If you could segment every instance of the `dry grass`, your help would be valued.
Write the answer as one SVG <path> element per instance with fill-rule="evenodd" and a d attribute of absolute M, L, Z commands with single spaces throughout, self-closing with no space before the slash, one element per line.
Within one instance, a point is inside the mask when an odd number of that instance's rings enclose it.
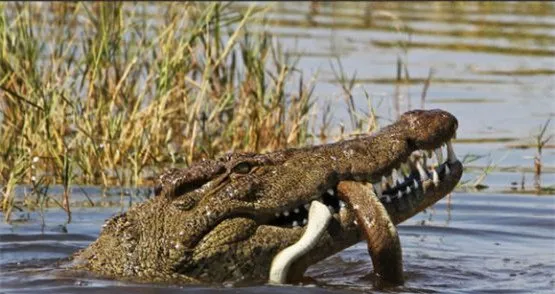
<path fill-rule="evenodd" d="M 312 87 L 296 77 L 295 60 L 290 60 L 268 32 L 252 33 L 247 29 L 261 13 L 253 8 L 241 13 L 222 3 L 166 3 L 151 5 L 144 3 L 1 3 L 0 8 L 0 172 L 2 207 L 5 218 L 9 220 L 15 184 L 32 183 L 36 189 L 53 184 L 62 184 L 65 192 L 59 204 L 69 212 L 68 200 L 71 184 L 135 186 L 148 184 L 149 178 L 163 169 L 175 165 L 185 165 L 204 157 L 212 157 L 230 151 L 264 151 L 301 145 L 310 141 L 308 120 L 311 107 Z"/>

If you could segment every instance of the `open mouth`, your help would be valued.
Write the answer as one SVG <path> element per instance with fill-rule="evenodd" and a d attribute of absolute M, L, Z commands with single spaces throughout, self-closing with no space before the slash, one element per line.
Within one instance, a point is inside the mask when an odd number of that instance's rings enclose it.
<path fill-rule="evenodd" d="M 275 214 L 275 218 L 271 221 L 270 221 L 269 225 L 283 227 L 293 228 L 300 227 L 304 227 L 308 222 L 308 212 L 310 208 L 311 203 L 307 203 L 291 210 L 286 210 Z M 337 215 L 340 211 L 340 209 L 344 208 L 346 204 L 335 196 L 336 191 L 330 188 L 315 201 L 317 201 L 326 205 L 334 217 L 337 217 Z"/>
<path fill-rule="evenodd" d="M 382 177 L 381 183 L 373 183 L 373 187 L 376 194 L 384 204 L 390 203 L 396 200 L 400 200 L 406 197 L 422 197 L 426 191 L 427 182 L 431 181 L 434 187 L 438 187 L 451 176 L 451 171 L 455 168 L 454 166 L 458 161 L 454 152 L 451 142 L 449 141 L 434 150 L 423 151 L 423 150 L 414 151 L 410 156 L 406 163 L 402 165 L 399 169 L 393 169 L 390 175 Z M 442 149 L 446 149 L 445 153 Z"/>
<path fill-rule="evenodd" d="M 460 178 L 462 171 L 462 166 L 456 157 L 450 140 L 433 150 L 418 150 L 411 153 L 403 164 L 390 170 L 382 177 L 381 181 L 372 183 L 375 195 L 383 205 L 390 215 L 395 212 L 388 224 L 393 226 L 417 213 L 422 209 L 434 203 L 451 191 Z M 274 258 L 270 269 L 269 278 L 270 283 L 284 283 L 289 273 L 289 267 L 298 259 L 305 255 L 319 243 L 320 236 L 325 232 L 328 222 L 334 217 L 338 222 L 347 208 L 355 210 L 360 223 L 353 219 L 355 225 L 362 231 L 367 231 L 365 235 L 370 245 L 375 234 L 374 227 L 365 218 L 369 212 L 361 212 L 357 207 L 360 201 L 353 198 L 342 196 L 349 204 L 338 198 L 335 187 L 326 190 L 319 198 L 311 200 L 311 203 L 302 204 L 293 209 L 285 210 L 275 214 L 275 218 L 268 224 L 288 228 L 301 228 L 305 231 L 299 240 L 281 251 Z M 401 260 L 395 255 L 383 255 L 387 258 L 394 257 L 391 262 L 400 262 L 393 268 L 402 268 Z M 371 256 L 375 267 L 380 266 L 374 263 L 375 256 Z M 395 233 L 391 236 L 397 236 L 394 230 L 388 230 Z M 394 237 L 393 241 L 398 239 Z"/>
<path fill-rule="evenodd" d="M 445 190 L 440 188 L 445 182 L 452 183 L 453 170 L 461 166 L 455 154 L 450 140 L 433 150 L 418 150 L 411 153 L 406 162 L 384 174 L 381 181 L 372 183 L 375 194 L 386 207 L 395 207 L 397 211 L 401 212 L 408 209 L 408 202 L 415 203 L 415 199 L 422 199 L 428 189 Z M 275 213 L 274 217 L 268 224 L 274 226 L 289 228 L 303 227 L 307 225 L 310 203 L 304 203 L 294 208 Z M 338 220 L 341 209 L 345 208 L 347 204 L 338 198 L 335 187 L 326 190 L 319 198 L 313 199 L 322 203 L 328 207 L 332 216 Z"/>

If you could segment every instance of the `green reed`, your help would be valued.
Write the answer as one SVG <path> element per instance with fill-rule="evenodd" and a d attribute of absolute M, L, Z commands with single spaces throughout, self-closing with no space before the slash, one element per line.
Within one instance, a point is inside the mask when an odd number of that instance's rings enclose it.
<path fill-rule="evenodd" d="M 164 3 L 160 4 L 132 3 L 0 3 L 0 174 L 2 210 L 7 221 L 14 203 L 14 188 L 17 184 L 30 183 L 37 189 L 60 183 L 64 189 L 61 201 L 55 201 L 69 213 L 70 188 L 74 184 L 137 186 L 149 183 L 155 174 L 172 165 L 187 165 L 198 159 L 213 157 L 229 151 L 251 151 L 258 152 L 306 144 L 310 140 L 308 119 L 313 103 L 311 98 L 313 86 L 298 78 L 294 63 L 267 32 L 252 33 L 248 27 L 265 25 L 258 20 L 264 11 L 251 8 L 242 12 L 232 9 L 232 4 L 212 3 Z"/>

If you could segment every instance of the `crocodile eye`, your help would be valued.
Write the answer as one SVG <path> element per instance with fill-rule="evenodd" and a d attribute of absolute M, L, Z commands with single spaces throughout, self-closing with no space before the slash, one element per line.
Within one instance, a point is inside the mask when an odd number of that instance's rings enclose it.
<path fill-rule="evenodd" d="M 232 172 L 240 174 L 245 174 L 249 173 L 251 169 L 251 165 L 247 162 L 241 162 L 239 163 L 233 167 Z"/>
<path fill-rule="evenodd" d="M 184 211 L 190 210 L 196 203 L 196 201 L 191 197 L 185 197 L 183 198 L 172 202 L 172 205 L 178 209 Z"/>

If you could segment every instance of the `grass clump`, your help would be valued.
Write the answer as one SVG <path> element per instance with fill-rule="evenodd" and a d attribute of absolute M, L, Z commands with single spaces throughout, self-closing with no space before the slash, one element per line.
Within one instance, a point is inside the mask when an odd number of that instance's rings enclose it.
<path fill-rule="evenodd" d="M 2 209 L 5 219 L 9 219 L 15 184 L 23 183 L 62 184 L 65 192 L 60 203 L 69 213 L 68 199 L 72 184 L 134 186 L 147 184 L 153 175 L 172 165 L 185 165 L 204 157 L 212 157 L 228 151 L 263 151 L 302 145 L 309 141 L 308 126 L 312 87 L 299 79 L 291 86 L 291 78 L 296 76 L 295 64 L 267 32 L 251 33 L 246 27 L 264 23 L 254 23 L 253 16 L 263 13 L 252 8 L 243 13 L 231 8 L 233 4 L 211 3 L 166 3 L 158 4 L 136 3 L 15 3 L 0 3 L 0 148 L 0 176 Z"/>

